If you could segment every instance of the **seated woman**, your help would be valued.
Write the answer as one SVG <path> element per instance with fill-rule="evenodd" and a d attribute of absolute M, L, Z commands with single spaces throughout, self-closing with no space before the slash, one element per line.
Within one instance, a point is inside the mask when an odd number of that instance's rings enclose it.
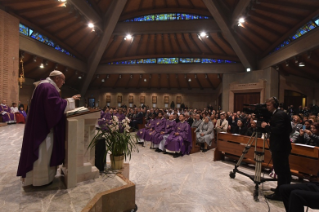
<path fill-rule="evenodd" d="M 319 123 L 317 122 L 316 122 L 311 125 L 310 130 L 304 129 L 306 130 L 301 129 L 300 132 L 299 136 L 295 141 L 295 143 L 300 143 L 313 146 L 319 146 Z"/>
<path fill-rule="evenodd" d="M 25 119 L 23 115 L 21 114 L 20 113 L 16 103 L 12 103 L 12 107 L 9 109 L 11 109 L 11 113 L 15 114 L 16 122 L 17 123 L 25 123 Z"/>
<path fill-rule="evenodd" d="M 207 147 L 211 145 L 214 138 L 214 126 L 209 117 L 207 115 L 204 120 L 201 124 L 196 130 L 196 142 L 204 145 L 203 150 L 201 151 L 205 152 L 207 151 Z"/>
<path fill-rule="evenodd" d="M 232 128 L 231 129 L 231 133 L 235 134 L 246 135 L 247 130 L 246 126 L 245 128 L 241 119 L 240 118 L 237 122 L 237 126 Z"/>

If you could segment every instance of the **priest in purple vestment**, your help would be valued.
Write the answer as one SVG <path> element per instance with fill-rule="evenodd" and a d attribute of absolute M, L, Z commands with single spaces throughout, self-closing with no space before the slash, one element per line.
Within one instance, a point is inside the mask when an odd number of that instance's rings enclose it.
<path fill-rule="evenodd" d="M 153 147 L 156 148 L 155 152 L 160 152 L 165 151 L 165 148 L 164 148 L 166 140 L 170 133 L 174 131 L 175 130 L 176 122 L 172 113 L 166 121 L 165 132 L 161 132 L 161 138 L 158 139 L 161 139 L 159 143 L 154 145 Z"/>
<path fill-rule="evenodd" d="M 140 129 L 137 133 L 137 137 L 139 138 L 138 141 L 140 143 L 144 143 L 146 135 L 147 135 L 150 131 L 151 133 L 154 127 L 154 123 L 155 125 L 154 119 L 150 119 L 146 125 L 145 123 L 145 128 Z M 150 138 L 152 137 L 150 136 L 148 137 Z M 146 139 L 150 140 L 148 138 Z"/>
<path fill-rule="evenodd" d="M 6 102 L 8 101 L 4 100 L 3 100 L 1 105 L 0 103 L 0 113 L 2 117 L 3 122 L 11 124 L 11 123 L 15 123 L 15 114 L 13 113 L 11 113 L 11 109 L 7 106 Z"/>
<path fill-rule="evenodd" d="M 151 142 L 156 145 L 157 143 L 158 145 L 163 138 L 163 134 L 165 133 L 166 122 L 166 120 L 163 116 L 163 112 L 160 111 L 158 114 L 158 118 L 154 129 L 154 134 L 152 135 Z"/>
<path fill-rule="evenodd" d="M 180 122 L 176 123 L 175 130 L 170 134 L 166 140 L 165 145 L 166 152 L 175 153 L 173 157 L 178 157 L 182 155 L 189 154 L 192 146 L 192 142 L 191 129 L 189 125 L 185 120 L 185 115 L 181 114 L 179 117 Z"/>
<path fill-rule="evenodd" d="M 50 184 L 53 180 L 56 174 L 57 166 L 63 163 L 65 155 L 65 112 L 74 109 L 75 106 L 74 101 L 79 99 L 81 95 L 76 95 L 71 98 L 66 99 L 62 99 L 59 93 L 62 86 L 65 82 L 65 77 L 62 72 L 54 70 L 50 73 L 49 77 L 36 83 L 35 82 L 36 87 L 33 92 L 30 105 L 27 122 L 25 128 L 21 152 L 17 175 L 22 177 L 23 186 L 33 185 L 34 186 L 40 186 Z"/>

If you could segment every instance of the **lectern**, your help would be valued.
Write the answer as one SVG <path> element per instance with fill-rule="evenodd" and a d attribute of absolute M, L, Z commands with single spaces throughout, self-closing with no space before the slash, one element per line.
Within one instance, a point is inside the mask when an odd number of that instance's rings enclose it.
<path fill-rule="evenodd" d="M 65 161 L 63 165 L 62 170 L 64 174 L 64 178 L 65 184 L 67 188 L 71 188 L 76 187 L 77 183 L 88 180 L 98 178 L 99 176 L 99 170 L 95 166 L 95 147 L 88 149 L 88 145 L 95 135 L 96 130 L 95 126 L 97 121 L 100 116 L 100 111 L 90 111 L 79 115 L 74 115 L 67 118 L 66 129 L 66 137 L 65 146 L 66 150 L 65 154 Z"/>

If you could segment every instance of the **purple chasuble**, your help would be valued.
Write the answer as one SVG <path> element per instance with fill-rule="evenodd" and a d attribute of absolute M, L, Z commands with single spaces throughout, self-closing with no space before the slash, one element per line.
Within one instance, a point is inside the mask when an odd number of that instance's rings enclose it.
<path fill-rule="evenodd" d="M 154 130 L 154 134 L 152 136 L 152 140 L 151 140 L 154 144 L 158 144 L 162 141 L 163 137 L 163 134 L 162 136 L 161 132 L 165 132 L 166 124 L 166 122 L 167 120 L 163 118 L 161 119 L 156 121 L 156 124 Z"/>
<path fill-rule="evenodd" d="M 7 122 L 15 120 L 14 119 L 14 113 L 11 113 L 10 109 L 6 104 L 5 106 L 1 104 L 0 105 L 0 113 L 2 116 L 3 122 Z M 2 115 L 2 112 L 6 112 L 6 114 Z"/>
<path fill-rule="evenodd" d="M 145 133 L 151 128 L 152 124 L 152 121 L 154 120 L 150 120 L 149 123 L 145 124 L 145 128 L 141 129 L 137 132 L 137 137 L 141 139 L 144 139 Z"/>
<path fill-rule="evenodd" d="M 175 125 L 175 128 L 173 132 L 171 132 L 167 139 L 165 144 L 165 148 L 171 151 L 175 151 L 176 152 L 180 151 L 182 155 L 189 154 L 192 147 L 192 142 L 191 129 L 189 125 L 185 120 L 184 122 L 180 122 Z M 175 135 L 175 133 L 179 133 L 179 135 Z"/>
<path fill-rule="evenodd" d="M 156 122 L 156 120 L 152 120 L 151 122 L 150 120 L 150 127 L 149 129 L 145 131 L 144 140 L 149 141 L 153 140 L 152 139 L 152 135 L 155 133 L 154 130 Z"/>
<path fill-rule="evenodd" d="M 54 139 L 53 144 L 53 148 L 50 162 L 50 166 L 57 166 L 63 163 L 65 156 L 65 123 L 66 121 L 64 112 L 67 105 L 67 101 L 61 98 L 56 88 L 51 83 L 42 83 L 37 86 L 34 93 L 29 110 L 28 117 L 25 127 L 19 165 L 18 167 L 17 176 L 22 176 L 22 178 L 26 178 L 26 173 L 33 170 L 33 163 L 39 158 L 39 146 L 45 139 L 53 127 L 53 135 Z"/>

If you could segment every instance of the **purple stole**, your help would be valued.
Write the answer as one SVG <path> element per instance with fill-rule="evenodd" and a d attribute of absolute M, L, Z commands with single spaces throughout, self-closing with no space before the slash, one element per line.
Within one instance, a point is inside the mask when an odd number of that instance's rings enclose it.
<path fill-rule="evenodd" d="M 13 112 L 12 114 L 8 106 L 6 106 L 0 105 L 0 115 L 2 116 L 3 120 L 3 122 L 7 122 L 11 121 L 15 119 Z M 2 112 L 7 112 L 6 114 L 2 115 Z"/>
<path fill-rule="evenodd" d="M 161 132 L 165 132 L 166 124 L 166 119 L 162 118 L 162 119 L 156 121 L 155 129 L 154 130 L 154 134 L 152 135 L 152 139 L 151 141 L 155 144 L 159 144 L 163 138 L 163 134 L 162 136 Z"/>

